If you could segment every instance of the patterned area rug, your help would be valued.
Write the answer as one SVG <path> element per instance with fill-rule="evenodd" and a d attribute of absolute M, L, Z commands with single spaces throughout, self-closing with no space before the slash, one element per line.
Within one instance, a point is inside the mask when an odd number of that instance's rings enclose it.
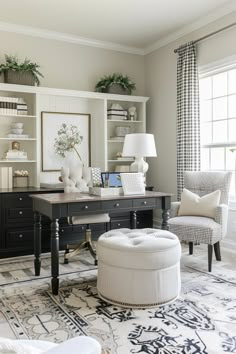
<path fill-rule="evenodd" d="M 152 354 L 211 354 L 236 353 L 236 281 L 235 272 L 224 266 L 217 265 L 215 272 L 210 274 L 204 271 L 201 264 L 198 268 L 186 266 L 189 262 L 188 258 L 182 268 L 182 290 L 180 298 L 172 304 L 158 308 L 142 310 L 123 309 L 109 304 L 98 298 L 96 287 L 96 270 L 90 270 L 75 274 L 62 276 L 59 296 L 52 296 L 49 285 L 49 278 L 34 281 L 30 280 L 20 284 L 16 283 L 11 285 L 0 287 L 0 311 L 2 318 L 0 316 L 0 333 L 4 335 L 3 317 L 12 333 L 12 337 L 37 339 L 60 342 L 77 335 L 84 334 L 94 337 L 101 343 L 105 354 L 147 353 Z M 192 258 L 194 266 L 197 259 Z M 206 258 L 203 265 L 206 266 Z"/>
<path fill-rule="evenodd" d="M 41 272 L 40 277 L 35 277 L 34 268 L 34 257 L 32 256 L 21 257 L 15 259 L 11 258 L 10 261 L 8 259 L 4 259 L 0 260 L 0 285 L 9 285 L 9 284 L 25 282 L 31 280 L 36 280 L 44 278 L 50 278 L 50 271 L 51 259 L 48 255 L 42 257 L 42 261 Z M 81 253 L 79 257 L 75 257 L 66 265 L 64 265 L 63 253 L 60 258 L 60 274 L 65 276 L 66 275 L 76 274 L 91 269 L 96 269 L 93 259 L 89 253 L 85 251 Z"/>

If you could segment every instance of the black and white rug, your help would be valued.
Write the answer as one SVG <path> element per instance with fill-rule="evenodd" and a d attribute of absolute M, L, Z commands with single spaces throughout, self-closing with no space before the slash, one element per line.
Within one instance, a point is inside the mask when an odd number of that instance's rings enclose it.
<path fill-rule="evenodd" d="M 213 354 L 236 353 L 236 285 L 235 272 L 217 265 L 217 269 L 210 274 L 200 268 L 191 267 L 184 265 L 182 269 L 182 290 L 180 298 L 172 304 L 157 308 L 144 310 L 136 309 L 123 309 L 109 304 L 103 301 L 97 296 L 96 283 L 96 270 L 92 269 L 75 274 L 62 276 L 59 296 L 53 296 L 50 290 L 49 279 L 31 280 L 18 284 L 0 286 L 0 313 L 5 319 L 14 336 L 18 338 L 29 338 L 60 342 L 72 337 L 83 334 L 94 337 L 102 344 L 104 354 L 144 353 L 153 354 Z"/>

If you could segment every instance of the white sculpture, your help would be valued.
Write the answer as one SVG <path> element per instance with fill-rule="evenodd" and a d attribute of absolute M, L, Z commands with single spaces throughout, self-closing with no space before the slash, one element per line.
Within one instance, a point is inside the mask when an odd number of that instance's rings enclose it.
<path fill-rule="evenodd" d="M 137 120 L 137 116 L 136 107 L 134 106 L 128 108 L 129 115 L 129 119 L 133 121 Z"/>

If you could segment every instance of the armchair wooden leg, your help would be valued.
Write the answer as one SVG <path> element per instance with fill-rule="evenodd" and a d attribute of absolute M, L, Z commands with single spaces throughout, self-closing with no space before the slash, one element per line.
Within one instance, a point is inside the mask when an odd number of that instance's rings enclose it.
<path fill-rule="evenodd" d="M 193 242 L 189 242 L 189 254 L 192 255 L 193 253 Z"/>
<path fill-rule="evenodd" d="M 212 259 L 213 249 L 213 245 L 208 244 L 208 271 L 211 272 L 212 270 Z"/>
<path fill-rule="evenodd" d="M 221 256 L 220 247 L 220 243 L 218 240 L 218 242 L 214 244 L 214 248 L 215 256 L 217 261 L 221 261 Z"/>

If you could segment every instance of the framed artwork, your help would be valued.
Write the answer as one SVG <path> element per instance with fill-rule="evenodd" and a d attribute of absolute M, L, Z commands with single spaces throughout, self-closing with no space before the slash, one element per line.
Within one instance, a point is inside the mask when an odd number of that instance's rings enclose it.
<path fill-rule="evenodd" d="M 79 135 L 82 137 L 81 142 L 76 147 L 81 159 L 85 166 L 90 166 L 91 162 L 91 119 L 90 114 L 72 113 L 50 112 L 41 112 L 41 145 L 42 149 L 41 154 L 41 168 L 43 172 L 60 171 L 62 166 L 65 164 L 65 159 L 57 153 L 56 154 L 55 143 L 58 136 L 58 132 L 63 126 L 70 127 L 74 126 L 79 131 Z"/>

